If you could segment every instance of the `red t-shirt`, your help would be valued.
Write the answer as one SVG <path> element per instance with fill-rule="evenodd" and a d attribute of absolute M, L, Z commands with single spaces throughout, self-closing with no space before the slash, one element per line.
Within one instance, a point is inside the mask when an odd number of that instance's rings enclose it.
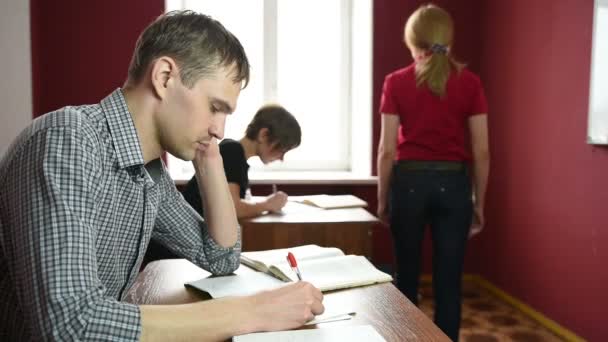
<path fill-rule="evenodd" d="M 400 119 L 399 133 L 396 160 L 431 160 L 454 161 L 468 161 L 472 158 L 465 144 L 465 136 L 468 131 L 468 118 L 473 115 L 487 113 L 487 103 L 479 77 L 465 68 L 459 73 L 455 70 L 447 81 L 445 97 L 441 98 L 433 94 L 426 85 L 416 86 L 415 63 L 387 75 L 384 84 L 380 107 L 380 113 L 398 115 Z"/>

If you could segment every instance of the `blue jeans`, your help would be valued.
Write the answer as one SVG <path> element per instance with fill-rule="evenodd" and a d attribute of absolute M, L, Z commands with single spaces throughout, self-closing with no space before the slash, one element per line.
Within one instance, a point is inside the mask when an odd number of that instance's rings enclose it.
<path fill-rule="evenodd" d="M 435 299 L 435 324 L 454 341 L 458 340 L 461 315 L 461 281 L 465 249 L 472 218 L 471 181 L 466 168 L 458 171 L 450 170 L 405 170 L 395 165 L 391 182 L 390 203 L 390 217 L 397 264 L 397 286 L 404 295 L 416 305 L 418 301 L 417 297 L 421 263 L 421 248 L 426 224 L 430 225 L 433 245 L 433 288 Z"/>

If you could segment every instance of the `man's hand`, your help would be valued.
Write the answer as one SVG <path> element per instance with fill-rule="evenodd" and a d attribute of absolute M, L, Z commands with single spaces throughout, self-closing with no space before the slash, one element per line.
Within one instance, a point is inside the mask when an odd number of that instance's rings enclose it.
<path fill-rule="evenodd" d="M 195 170 L 199 170 L 199 167 L 202 167 L 206 161 L 209 161 L 214 159 L 218 159 L 220 156 L 219 147 L 216 139 L 213 137 L 207 145 L 202 145 L 196 152 L 193 162 Z M 222 167 L 223 169 L 223 164 Z"/>
<path fill-rule="evenodd" d="M 253 309 L 255 317 L 259 320 L 256 331 L 274 331 L 298 328 L 318 315 L 324 313 L 323 299 L 323 295 L 320 290 L 309 283 L 304 281 L 293 283 L 274 290 L 264 291 L 252 296 L 254 303 Z"/>
<path fill-rule="evenodd" d="M 469 238 L 470 238 L 481 232 L 483 230 L 485 223 L 484 210 L 485 209 L 481 206 L 474 205 L 473 217 L 473 221 L 469 232 Z"/>
<path fill-rule="evenodd" d="M 265 202 L 266 209 L 272 212 L 277 212 L 281 210 L 285 205 L 287 201 L 288 197 L 287 194 L 281 191 L 272 194 L 267 197 L 266 198 L 264 202 Z"/>
<path fill-rule="evenodd" d="M 223 162 L 216 139 L 212 138 L 208 143 L 201 144 L 198 148 L 193 163 L 195 170 L 195 174 L 197 181 L 205 215 L 206 226 L 211 237 L 216 243 L 225 248 L 234 246 L 238 241 L 238 223 L 234 205 L 224 171 Z"/>

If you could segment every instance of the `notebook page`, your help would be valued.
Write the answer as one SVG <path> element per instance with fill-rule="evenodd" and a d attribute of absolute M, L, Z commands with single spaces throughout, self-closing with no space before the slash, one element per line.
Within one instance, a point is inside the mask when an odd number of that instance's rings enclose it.
<path fill-rule="evenodd" d="M 184 284 L 207 293 L 214 298 L 218 298 L 230 296 L 244 296 L 253 294 L 262 291 L 277 288 L 286 285 L 286 283 L 276 278 L 265 273 L 257 272 L 217 277 L 210 277 L 201 279 Z"/>
<path fill-rule="evenodd" d="M 380 271 L 363 256 L 349 255 L 324 259 L 301 261 L 298 264 L 303 280 L 310 282 L 322 291 L 327 291 L 337 289 L 360 286 L 376 283 L 392 281 L 392 277 L 390 275 Z M 276 265 L 283 273 L 293 280 L 298 279 L 290 266 L 286 264 Z"/>
<path fill-rule="evenodd" d="M 307 342 L 311 341 L 320 342 L 333 342 L 338 341 L 361 342 L 382 342 L 386 340 L 370 325 L 362 325 L 360 326 L 340 326 L 316 329 L 282 331 L 276 332 L 256 333 L 238 336 L 233 337 L 233 342 L 265 342 L 269 341 L 278 342 Z"/>
<path fill-rule="evenodd" d="M 322 247 L 315 245 L 305 245 L 296 247 L 263 251 L 249 252 L 243 252 L 240 254 L 249 259 L 259 261 L 267 265 L 267 266 L 281 264 L 287 264 L 286 257 L 288 252 L 292 252 L 298 261 L 299 262 L 307 260 L 327 258 L 337 256 L 343 256 L 344 254 L 340 249 L 332 247 Z"/>
<path fill-rule="evenodd" d="M 339 208 L 367 207 L 367 202 L 353 195 L 328 195 L 324 194 L 322 195 L 300 196 L 290 196 L 289 200 L 315 206 L 321 208 L 328 209 Z"/>

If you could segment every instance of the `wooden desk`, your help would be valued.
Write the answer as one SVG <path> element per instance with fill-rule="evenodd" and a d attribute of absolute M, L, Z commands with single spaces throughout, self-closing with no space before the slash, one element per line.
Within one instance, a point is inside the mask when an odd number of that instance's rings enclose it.
<path fill-rule="evenodd" d="M 339 325 L 371 325 L 388 341 L 449 341 L 448 337 L 441 332 L 426 315 L 415 306 L 390 283 L 329 292 L 325 294 L 323 303 L 327 310 L 338 308 L 342 311 L 353 311 L 357 314 L 350 320 L 327 323 L 310 326 L 305 328 L 321 328 Z M 211 275 L 183 258 L 157 261 L 150 263 L 138 277 L 135 283 L 129 291 L 126 298 L 128 302 L 139 304 L 168 304 L 189 303 L 201 300 L 204 296 L 195 290 L 184 288 L 184 283 Z M 237 272 L 254 272 L 242 265 Z"/>
<path fill-rule="evenodd" d="M 243 251 L 253 251 L 292 247 L 307 244 L 315 244 L 326 247 L 338 247 L 347 254 L 363 255 L 372 258 L 371 245 L 372 226 L 379 220 L 363 208 L 334 209 L 326 210 L 303 204 L 292 202 L 288 202 L 281 214 L 273 213 L 254 218 L 241 221 L 242 231 Z"/>

